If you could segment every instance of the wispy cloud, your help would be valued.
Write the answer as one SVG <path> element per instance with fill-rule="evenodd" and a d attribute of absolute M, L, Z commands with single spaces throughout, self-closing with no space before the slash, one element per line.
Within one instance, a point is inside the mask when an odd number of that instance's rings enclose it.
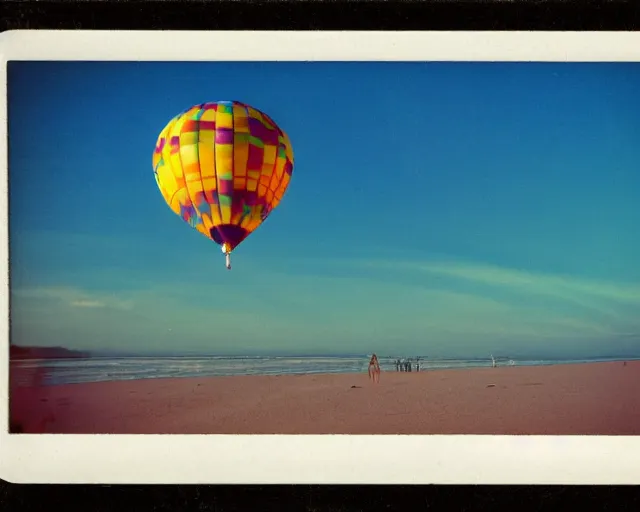
<path fill-rule="evenodd" d="M 463 285 L 484 285 L 512 293 L 532 297 L 552 297 L 616 316 L 616 307 L 636 306 L 640 308 L 640 284 L 619 283 L 601 280 L 534 272 L 470 262 L 432 261 L 396 261 L 371 259 L 373 260 L 353 260 L 349 264 L 363 268 L 402 272 L 409 272 L 415 275 L 438 276 L 452 279 Z"/>
<path fill-rule="evenodd" d="M 70 307 L 79 308 L 103 308 L 129 310 L 134 307 L 134 302 L 130 299 L 123 299 L 116 296 L 102 295 L 72 287 L 60 286 L 62 287 L 41 287 L 14 289 L 11 292 L 15 297 L 28 299 L 47 300 L 65 304 Z"/>
<path fill-rule="evenodd" d="M 374 282 L 400 282 L 407 288 L 423 290 L 424 318 L 432 317 L 431 327 L 439 326 L 446 331 L 470 335 L 482 333 L 488 336 L 525 336 L 530 338 L 559 339 L 576 336 L 606 339 L 640 337 L 640 283 L 624 283 L 580 277 L 528 271 L 486 264 L 443 259 L 437 260 L 395 260 L 388 258 L 371 259 L 318 260 L 312 265 L 322 269 L 339 269 L 340 273 L 347 274 L 352 271 Z"/>
<path fill-rule="evenodd" d="M 79 300 L 73 301 L 71 302 L 71 306 L 83 308 L 102 308 L 106 306 L 104 302 L 99 301 L 95 300 L 88 300 L 84 299 L 86 300 Z"/>
<path fill-rule="evenodd" d="M 538 300 L 539 305 L 553 315 L 553 304 L 550 300 L 562 307 L 582 309 L 587 316 L 580 322 L 584 325 L 592 325 L 591 332 L 598 332 L 593 327 L 594 317 L 602 317 L 613 323 L 627 323 L 633 319 L 629 315 L 629 310 L 640 311 L 640 286 L 567 276 L 526 272 L 518 270 L 485 265 L 469 264 L 432 263 L 419 266 L 420 270 L 432 275 L 439 275 L 472 283 L 477 283 L 512 294 L 516 300 Z"/>
<path fill-rule="evenodd" d="M 481 282 L 492 285 L 514 288 L 531 293 L 536 293 L 556 295 L 568 298 L 574 298 L 579 294 L 599 297 L 619 302 L 640 304 L 640 285 L 632 285 L 558 275 L 535 273 L 513 269 L 487 265 L 450 263 L 428 263 L 416 265 L 418 269 L 431 273 L 447 275 L 464 279 Z"/>

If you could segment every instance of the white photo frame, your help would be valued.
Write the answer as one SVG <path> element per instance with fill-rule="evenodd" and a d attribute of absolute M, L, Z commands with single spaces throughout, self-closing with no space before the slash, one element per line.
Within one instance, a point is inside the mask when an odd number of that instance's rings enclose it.
<path fill-rule="evenodd" d="M 4 358 L 0 367 L 0 477 L 15 483 L 162 483 L 214 483 L 275 484 L 280 483 L 359 484 L 640 484 L 640 436 L 356 436 L 342 435 L 310 436 L 260 435 L 29 435 L 8 433 L 8 323 L 0 347 Z M 3 78 L 0 132 L 3 200 L 7 201 L 7 62 L 12 60 L 213 61 L 277 60 L 282 61 L 367 61 L 390 60 L 419 61 L 640 61 L 640 34 L 633 32 L 290 32 L 87 31 L 36 31 L 7 31 L 0 36 L 0 47 Z M 2 210 L 3 267 L 5 290 L 1 297 L 3 310 L 9 313 L 8 252 L 8 215 L 6 205 Z"/>

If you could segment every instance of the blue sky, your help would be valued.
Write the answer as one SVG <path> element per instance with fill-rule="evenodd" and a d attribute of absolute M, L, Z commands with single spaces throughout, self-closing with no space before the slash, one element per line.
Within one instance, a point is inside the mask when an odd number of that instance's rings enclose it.
<path fill-rule="evenodd" d="M 8 67 L 12 342 L 134 352 L 289 353 L 371 353 L 441 357 L 510 356 L 584 357 L 614 354 L 640 355 L 640 264 L 640 65 L 634 64 L 496 63 L 224 63 L 13 62 Z M 292 181 L 282 202 L 262 226 L 233 252 L 233 271 L 227 271 L 219 248 L 174 215 L 164 203 L 153 177 L 151 158 L 158 133 L 173 116 L 194 104 L 235 98 L 268 113 L 290 136 L 295 157 Z"/>

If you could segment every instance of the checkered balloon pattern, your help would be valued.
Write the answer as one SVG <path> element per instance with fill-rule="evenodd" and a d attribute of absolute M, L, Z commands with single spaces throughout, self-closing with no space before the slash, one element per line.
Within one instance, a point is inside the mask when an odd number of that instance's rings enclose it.
<path fill-rule="evenodd" d="M 171 120 L 160 133 L 153 156 L 154 175 L 162 196 L 173 212 L 202 234 L 231 251 L 262 223 L 280 202 L 289 184 L 293 168 L 293 154 L 289 138 L 269 116 L 250 106 L 236 101 L 220 101 L 194 106 Z"/>

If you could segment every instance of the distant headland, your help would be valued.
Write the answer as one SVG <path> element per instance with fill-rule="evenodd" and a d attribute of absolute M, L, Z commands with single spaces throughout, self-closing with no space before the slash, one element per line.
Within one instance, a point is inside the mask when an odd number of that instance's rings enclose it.
<path fill-rule="evenodd" d="M 90 353 L 72 350 L 62 347 L 32 347 L 12 345 L 10 347 L 10 360 L 39 359 L 73 359 L 90 357 Z"/>

